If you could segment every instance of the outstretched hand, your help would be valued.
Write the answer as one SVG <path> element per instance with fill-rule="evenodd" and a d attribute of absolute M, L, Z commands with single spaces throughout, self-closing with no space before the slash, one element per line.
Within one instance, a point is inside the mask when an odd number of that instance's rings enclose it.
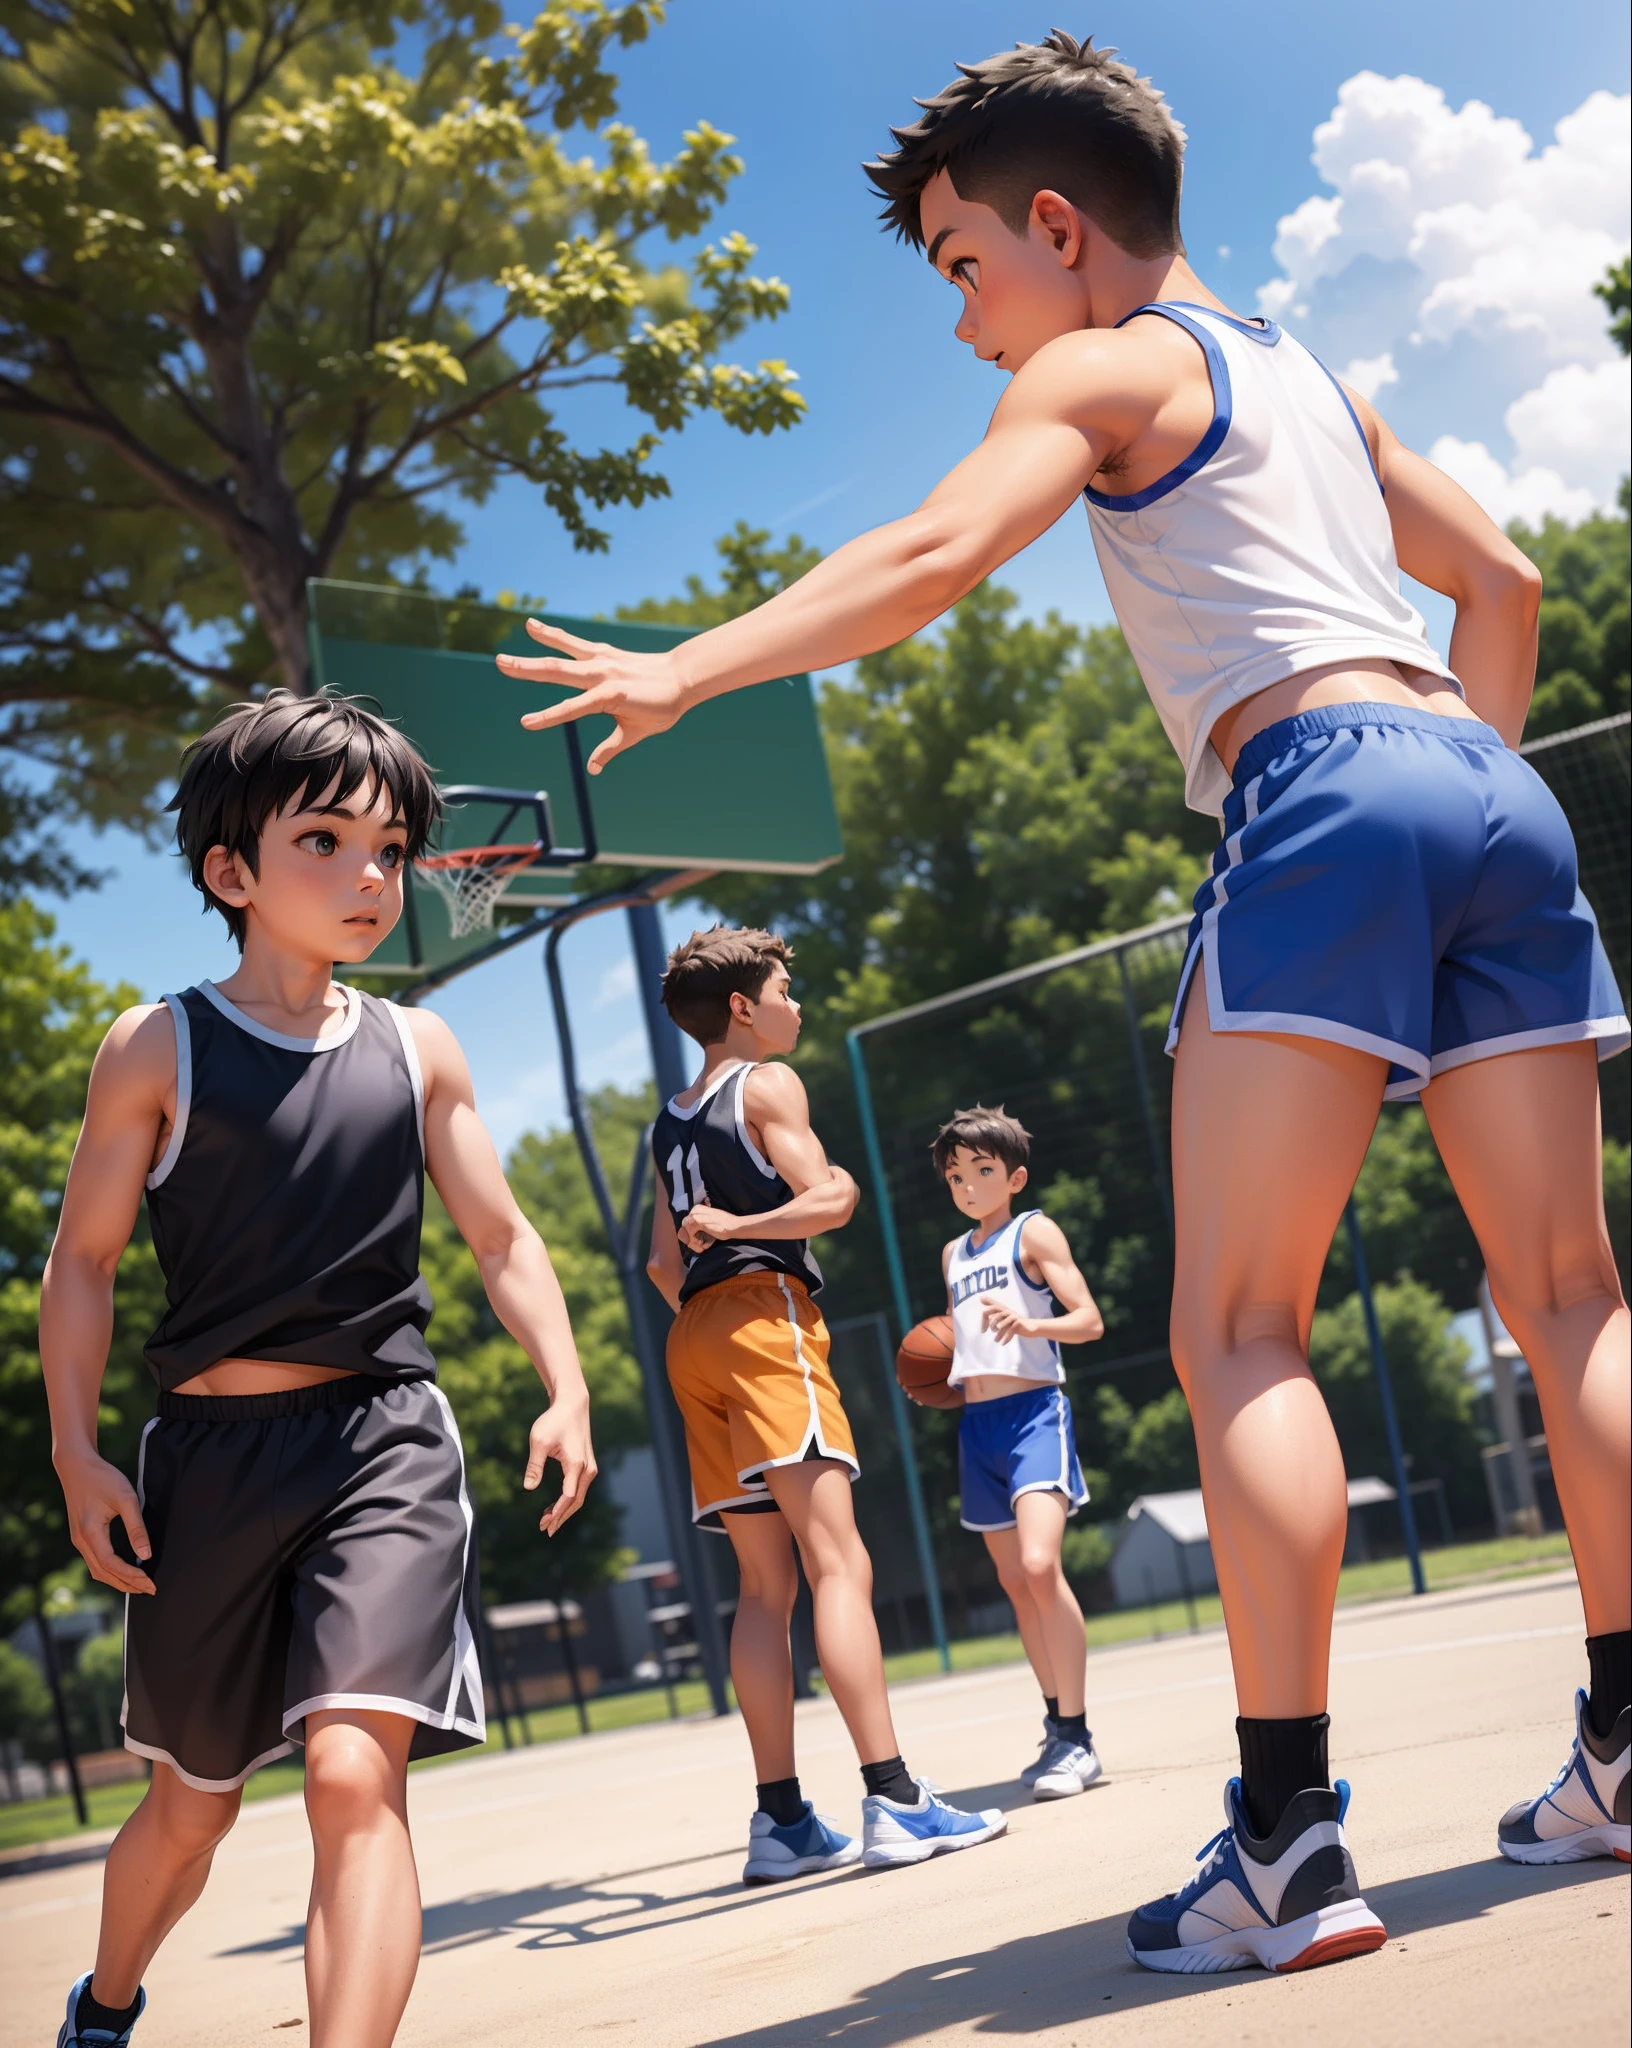
<path fill-rule="evenodd" d="M 542 1482 L 547 1462 L 553 1458 L 561 1467 L 562 1481 L 561 1494 L 541 1518 L 539 1528 L 552 1537 L 580 1507 L 598 1470 L 592 1448 L 588 1403 L 560 1401 L 536 1419 L 530 1431 L 529 1454 L 523 1482 L 524 1490 L 535 1491 Z"/>
<path fill-rule="evenodd" d="M 563 685 L 580 694 L 523 717 L 520 723 L 529 730 L 546 730 L 599 712 L 613 718 L 616 730 L 590 753 L 587 768 L 596 775 L 617 755 L 674 725 L 687 707 L 682 683 L 669 654 L 640 654 L 585 640 L 535 619 L 527 619 L 526 631 L 536 642 L 572 657 L 568 659 L 500 654 L 494 658 L 504 673 L 522 680 Z"/>

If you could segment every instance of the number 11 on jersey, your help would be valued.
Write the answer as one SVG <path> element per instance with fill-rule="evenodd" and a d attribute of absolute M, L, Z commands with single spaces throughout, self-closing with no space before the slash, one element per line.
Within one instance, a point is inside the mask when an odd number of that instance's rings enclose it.
<path fill-rule="evenodd" d="M 706 1204 L 708 1197 L 702 1180 L 697 1146 L 693 1143 L 683 1158 L 681 1147 L 677 1144 L 670 1153 L 665 1167 L 671 1181 L 671 1205 L 677 1216 L 684 1218 L 692 1208 Z M 689 1198 L 682 1174 L 684 1169 L 690 1183 Z"/>

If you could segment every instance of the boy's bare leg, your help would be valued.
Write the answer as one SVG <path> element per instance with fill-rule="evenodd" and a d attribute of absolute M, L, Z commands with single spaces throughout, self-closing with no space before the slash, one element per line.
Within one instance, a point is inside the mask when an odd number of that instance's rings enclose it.
<path fill-rule="evenodd" d="M 872 1605 L 872 1568 L 854 1520 L 850 1475 L 842 1465 L 826 1460 L 808 1460 L 771 1470 L 764 1477 L 798 1544 L 813 1597 L 816 1644 L 822 1670 L 863 1764 L 882 1762 L 900 1754 L 888 1702 L 881 1647 Z"/>
<path fill-rule="evenodd" d="M 1211 1032 L 1200 986 L 1188 1001 L 1176 1063 L 1172 1120 L 1176 1245 L 1172 1353 L 1190 1405 L 1240 1712 L 1249 1718 L 1282 1719 L 1318 1715 L 1326 1709 L 1331 1622 L 1347 1520 L 1345 1471 L 1335 1432 L 1306 1358 L 1316 1291 L 1329 1247 L 1375 1126 L 1386 1074 L 1382 1059 L 1315 1039 Z"/>
<path fill-rule="evenodd" d="M 789 1631 L 797 1593 L 797 1573 L 789 1527 L 780 1513 L 726 1513 L 721 1516 L 735 1553 L 739 1575 L 739 1599 L 731 1635 L 731 1677 L 749 1737 L 758 1783 L 771 1784 L 796 1776 L 793 1717 L 794 1681 Z"/>
<path fill-rule="evenodd" d="M 241 1791 L 205 1792 L 186 1784 L 167 1763 L 155 1761 L 149 1789 L 112 1844 L 104 1868 L 101 1927 L 91 1994 L 104 2006 L 120 2011 L 134 2001 L 148 1965 L 167 1934 L 203 1892 L 215 1850 L 234 1824 L 241 1802 Z"/>
<path fill-rule="evenodd" d="M 1061 1542 L 1068 1514 L 1068 1503 L 1060 1493 L 1038 1491 L 1021 1494 L 1014 1503 L 1019 1560 L 1047 1645 L 1061 1714 L 1074 1716 L 1085 1712 L 1086 1636 L 1082 1613 L 1061 1566 Z"/>
<path fill-rule="evenodd" d="M 1055 1673 L 1042 1620 L 1021 1560 L 1020 1541 L 1017 1528 L 981 1532 L 1001 1585 L 1014 1610 L 1017 1627 L 1029 1663 L 1045 1699 L 1057 1699 Z"/>
<path fill-rule="evenodd" d="M 406 1813 L 406 1767 L 415 1723 L 404 1715 L 338 1708 L 309 1715 L 306 1724 L 306 1804 L 314 1845 L 314 1874 L 308 1918 L 305 1965 L 313 2048 L 390 2048 L 416 1974 L 421 1940 L 421 1903 Z"/>
<path fill-rule="evenodd" d="M 1596 1050 L 1589 1043 L 1522 1051 L 1470 1064 L 1439 1077 L 1423 1094 L 1424 1107 L 1442 1158 L 1484 1254 L 1495 1304 L 1530 1367 L 1542 1406 L 1551 1463 L 1574 1554 L 1589 1635 L 1626 1630 L 1632 1622 L 1632 1370 L 1629 1366 L 1629 1320 L 1603 1215 L 1601 1135 Z"/>

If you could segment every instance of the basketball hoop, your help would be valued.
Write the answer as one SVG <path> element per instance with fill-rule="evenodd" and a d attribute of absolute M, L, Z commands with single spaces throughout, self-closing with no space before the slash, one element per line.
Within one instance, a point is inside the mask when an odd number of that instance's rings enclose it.
<path fill-rule="evenodd" d="M 492 928 L 496 909 L 514 877 L 535 862 L 542 848 L 537 841 L 466 848 L 424 855 L 415 864 L 416 871 L 435 888 L 447 906 L 450 936 L 457 940 L 474 930 Z"/>

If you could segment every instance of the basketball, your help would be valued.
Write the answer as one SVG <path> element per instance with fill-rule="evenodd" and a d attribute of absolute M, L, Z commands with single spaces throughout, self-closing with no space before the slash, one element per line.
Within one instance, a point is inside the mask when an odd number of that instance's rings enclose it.
<path fill-rule="evenodd" d="M 922 1405 L 935 1408 L 955 1408 L 963 1405 L 962 1392 L 946 1385 L 955 1350 L 952 1317 L 942 1314 L 923 1320 L 908 1331 L 896 1355 L 896 1371 L 899 1384 L 910 1398 Z"/>

